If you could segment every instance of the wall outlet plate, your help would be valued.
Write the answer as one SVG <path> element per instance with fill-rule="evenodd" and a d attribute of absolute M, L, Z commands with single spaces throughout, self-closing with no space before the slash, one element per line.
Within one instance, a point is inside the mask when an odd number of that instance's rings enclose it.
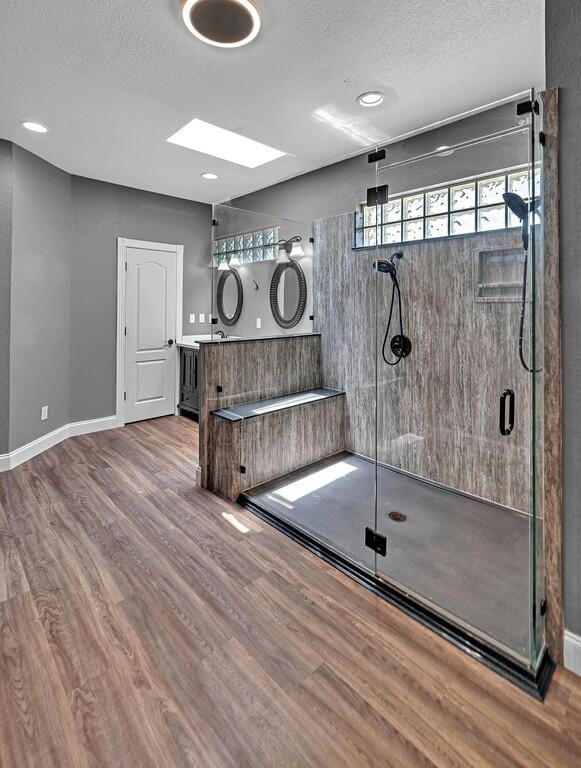
<path fill-rule="evenodd" d="M 45 405 L 41 407 L 41 421 L 44 421 L 48 419 L 48 405 Z"/>
<path fill-rule="evenodd" d="M 189 316 L 189 322 L 190 324 L 194 324 L 195 322 L 195 313 L 191 313 Z"/>
<path fill-rule="evenodd" d="M 199 316 L 199 322 L 201 323 L 205 322 L 205 315 L 204 313 L 200 313 Z"/>
<path fill-rule="evenodd" d="M 257 318 L 256 321 L 256 327 L 257 329 L 261 329 L 261 327 L 262 323 L 261 318 Z"/>

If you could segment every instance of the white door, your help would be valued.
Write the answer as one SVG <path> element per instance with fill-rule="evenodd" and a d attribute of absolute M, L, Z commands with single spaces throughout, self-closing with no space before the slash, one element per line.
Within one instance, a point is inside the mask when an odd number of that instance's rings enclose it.
<path fill-rule="evenodd" d="M 124 423 L 175 414 L 176 371 L 177 268 L 175 252 L 135 247 L 126 247 L 125 320 L 125 374 Z"/>

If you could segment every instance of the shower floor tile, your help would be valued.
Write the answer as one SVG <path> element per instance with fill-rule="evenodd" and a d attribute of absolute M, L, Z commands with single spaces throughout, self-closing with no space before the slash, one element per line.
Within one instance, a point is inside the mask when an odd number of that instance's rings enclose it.
<path fill-rule="evenodd" d="M 524 657 L 529 656 L 529 522 L 527 516 L 434 486 L 384 467 L 378 467 L 378 531 L 387 536 L 387 556 L 377 558 L 377 567 L 381 574 L 469 625 L 483 632 Z M 372 462 L 349 453 L 341 453 L 247 491 L 246 496 L 261 507 L 306 531 L 369 570 L 374 570 L 374 553 L 364 545 L 365 526 L 374 527 L 373 501 L 375 468 Z M 406 519 L 401 522 L 390 518 L 389 513 L 402 513 Z"/>

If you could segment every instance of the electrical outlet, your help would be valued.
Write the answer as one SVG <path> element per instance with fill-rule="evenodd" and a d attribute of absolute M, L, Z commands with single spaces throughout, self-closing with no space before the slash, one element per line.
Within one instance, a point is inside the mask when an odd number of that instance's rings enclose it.
<path fill-rule="evenodd" d="M 190 324 L 194 324 L 195 322 L 195 313 L 191 313 L 189 316 L 189 322 Z"/>
<path fill-rule="evenodd" d="M 200 313 L 199 316 L 199 321 L 200 323 L 204 323 L 205 321 L 205 315 L 204 313 Z"/>
<path fill-rule="evenodd" d="M 261 327 L 262 323 L 261 318 L 257 318 L 256 321 L 256 327 L 257 329 L 261 329 Z"/>
<path fill-rule="evenodd" d="M 41 407 L 41 421 L 44 421 L 48 419 L 48 405 L 45 405 Z"/>

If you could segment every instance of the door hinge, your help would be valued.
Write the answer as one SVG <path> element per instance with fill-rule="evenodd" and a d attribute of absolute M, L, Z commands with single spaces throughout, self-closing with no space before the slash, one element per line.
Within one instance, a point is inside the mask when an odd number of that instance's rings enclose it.
<path fill-rule="evenodd" d="M 526 100 L 517 104 L 517 116 L 519 116 L 532 113 L 533 112 L 538 115 L 539 113 L 539 101 Z"/>
<path fill-rule="evenodd" d="M 246 467 L 244 465 L 240 465 L 240 474 L 246 474 Z"/>
<path fill-rule="evenodd" d="M 369 154 L 368 157 L 368 163 L 374 163 L 386 159 L 386 153 L 385 149 L 381 149 L 376 151 Z"/>
<path fill-rule="evenodd" d="M 539 133 L 539 144 L 540 142 L 541 146 L 545 146 L 546 144 L 546 136 L 545 132 L 541 131 Z"/>
<path fill-rule="evenodd" d="M 128 393 L 124 392 L 124 401 L 128 400 L 127 399 L 127 394 Z"/>
<path fill-rule="evenodd" d="M 542 599 L 540 605 L 540 614 L 541 616 L 545 616 L 547 607 L 547 603 L 546 599 Z"/>
<path fill-rule="evenodd" d="M 382 556 L 386 555 L 387 544 L 385 536 L 377 532 L 373 528 L 366 527 L 365 532 L 365 546 L 373 550 Z"/>
<path fill-rule="evenodd" d="M 389 186 L 385 185 L 380 186 L 368 188 L 367 193 L 367 206 L 375 206 L 387 203 L 388 199 L 388 187 Z"/>
<path fill-rule="evenodd" d="M 124 329 L 124 334 L 126 337 L 127 333 L 127 326 L 125 326 Z"/>
<path fill-rule="evenodd" d="M 127 260 L 125 263 L 125 271 L 127 271 Z"/>

